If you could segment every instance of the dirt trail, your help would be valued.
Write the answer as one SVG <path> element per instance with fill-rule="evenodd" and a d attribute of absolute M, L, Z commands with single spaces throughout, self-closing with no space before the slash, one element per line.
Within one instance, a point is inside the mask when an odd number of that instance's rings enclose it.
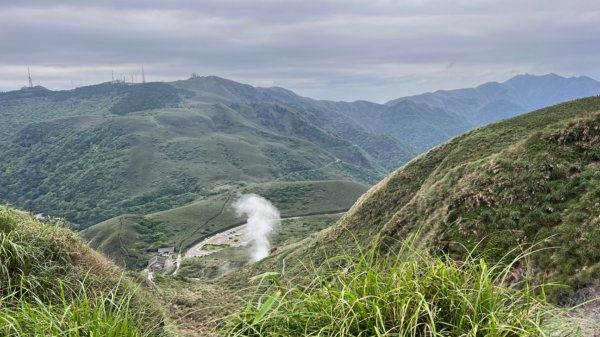
<path fill-rule="evenodd" d="M 174 272 L 173 271 L 172 276 L 176 276 L 178 271 L 180 267 L 182 257 L 180 253 L 177 256 L 175 263 L 176 264 L 176 268 Z"/>
<path fill-rule="evenodd" d="M 190 237 L 192 237 L 201 229 L 211 221 L 220 216 L 224 211 L 228 203 L 231 198 L 231 193 L 229 193 L 221 208 L 218 213 L 217 213 L 210 218 L 206 220 L 203 224 L 199 225 L 190 235 Z M 181 251 L 184 246 L 184 244 L 187 239 L 184 239 L 180 242 L 179 247 L 179 251 Z"/>
<path fill-rule="evenodd" d="M 294 171 L 288 173 L 282 176 L 278 177 L 275 181 L 282 181 L 288 176 L 292 174 L 297 174 L 301 172 L 313 172 L 323 170 L 333 165 L 341 162 L 341 160 L 336 158 L 336 159 L 331 162 L 328 163 L 321 167 L 310 169 Z"/>

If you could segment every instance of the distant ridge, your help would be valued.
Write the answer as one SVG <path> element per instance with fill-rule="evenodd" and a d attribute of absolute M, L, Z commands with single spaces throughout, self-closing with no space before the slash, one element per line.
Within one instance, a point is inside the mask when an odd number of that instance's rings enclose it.
<path fill-rule="evenodd" d="M 534 110 L 559 103 L 576 99 L 600 94 L 600 82 L 586 76 L 572 77 L 567 78 L 552 73 L 544 75 L 532 75 L 528 74 L 518 75 L 504 82 L 489 82 L 474 88 L 470 88 L 451 90 L 443 90 L 412 96 L 403 97 L 389 101 L 385 105 L 392 106 L 404 101 L 410 101 L 428 105 L 432 107 L 443 109 L 448 112 L 457 114 L 474 126 L 478 126 L 504 119 L 529 111 Z"/>

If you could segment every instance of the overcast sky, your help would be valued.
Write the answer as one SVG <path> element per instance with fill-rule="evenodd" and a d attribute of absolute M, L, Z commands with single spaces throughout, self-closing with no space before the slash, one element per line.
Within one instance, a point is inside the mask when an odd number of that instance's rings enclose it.
<path fill-rule="evenodd" d="M 142 64 L 148 81 L 167 81 L 186 78 L 193 72 L 202 75 L 215 75 L 258 86 L 282 86 L 309 97 L 338 100 L 368 100 L 382 102 L 402 96 L 435 90 L 474 86 L 489 81 L 503 81 L 519 73 L 543 74 L 552 72 L 565 76 L 586 75 L 600 80 L 600 1 L 596 0 L 396 0 L 293 0 L 121 0 L 97 1 L 75 0 L 0 0 L 0 91 L 16 90 L 27 83 L 27 66 L 31 68 L 34 83 L 53 89 L 64 89 L 111 80 L 111 71 L 118 77 L 135 75 L 140 81 Z"/>

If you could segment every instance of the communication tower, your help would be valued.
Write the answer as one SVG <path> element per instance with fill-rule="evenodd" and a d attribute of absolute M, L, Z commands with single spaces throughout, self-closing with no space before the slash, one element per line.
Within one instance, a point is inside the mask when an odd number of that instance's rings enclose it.
<path fill-rule="evenodd" d="M 33 84 L 31 75 L 29 66 L 27 69 L 28 69 L 28 76 L 29 88 L 33 88 Z"/>

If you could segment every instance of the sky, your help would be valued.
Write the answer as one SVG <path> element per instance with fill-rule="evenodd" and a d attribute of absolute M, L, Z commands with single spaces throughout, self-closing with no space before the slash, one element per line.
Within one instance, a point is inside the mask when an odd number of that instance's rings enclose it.
<path fill-rule="evenodd" d="M 474 86 L 490 81 L 503 81 L 522 73 L 538 74 L 555 73 L 567 77 L 584 75 L 600 80 L 600 0 L 316 0 L 115 0 L 99 1 L 77 0 L 0 0 L 0 91 L 16 90 L 27 84 L 27 66 L 31 69 L 34 84 L 57 90 L 110 81 L 112 76 L 140 81 L 143 65 L 147 81 L 170 81 L 188 78 L 191 74 L 214 75 L 257 86 L 280 86 L 316 99 L 387 101 L 398 97 L 430 91 Z"/>

